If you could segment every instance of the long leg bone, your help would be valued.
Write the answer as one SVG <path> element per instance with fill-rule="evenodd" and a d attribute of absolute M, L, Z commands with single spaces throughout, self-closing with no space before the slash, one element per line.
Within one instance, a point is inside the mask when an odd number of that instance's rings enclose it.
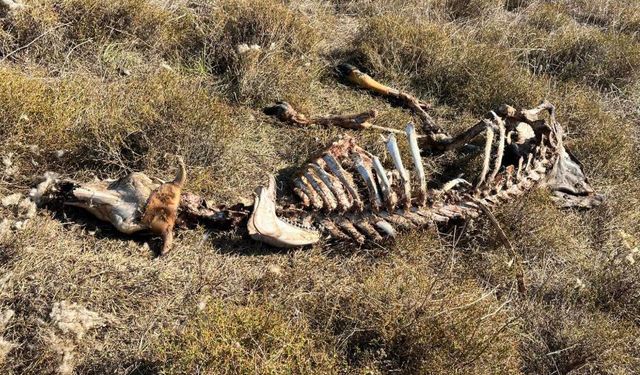
<path fill-rule="evenodd" d="M 335 126 L 347 129 L 358 130 L 372 129 L 391 132 L 401 133 L 401 130 L 379 126 L 371 123 L 377 116 L 378 112 L 374 110 L 351 115 L 337 115 L 313 117 L 309 118 L 303 114 L 299 113 L 287 102 L 278 102 L 274 105 L 264 109 L 264 113 L 270 116 L 276 117 L 280 121 L 299 126 L 317 125 L 327 127 Z"/>
<path fill-rule="evenodd" d="M 340 73 L 347 79 L 354 84 L 360 87 L 374 92 L 378 94 L 398 100 L 404 105 L 412 110 L 418 117 L 421 121 L 424 130 L 427 135 L 428 142 L 435 146 L 445 144 L 450 141 L 450 137 L 440 128 L 426 111 L 430 107 L 425 103 L 420 101 L 411 95 L 389 87 L 378 82 L 368 75 L 348 64 L 340 64 L 337 68 Z"/>

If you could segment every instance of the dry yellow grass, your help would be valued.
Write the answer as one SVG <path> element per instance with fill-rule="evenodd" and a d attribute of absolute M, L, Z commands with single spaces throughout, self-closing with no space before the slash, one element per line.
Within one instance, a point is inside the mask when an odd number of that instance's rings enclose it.
<path fill-rule="evenodd" d="M 337 62 L 353 62 L 380 80 L 413 93 L 433 104 L 432 116 L 453 133 L 473 124 L 476 117 L 502 103 L 528 107 L 546 97 L 557 105 L 559 119 L 595 188 L 607 196 L 606 204 L 592 211 L 559 211 L 544 193 L 535 193 L 495 212 L 522 259 L 529 288 L 525 296 L 515 294 L 510 258 L 485 220 L 444 233 L 417 232 L 384 247 L 347 248 L 319 245 L 307 250 L 275 251 L 247 239 L 243 232 L 178 231 L 173 252 L 154 261 L 145 236 L 127 237 L 85 215 L 66 208 L 63 213 L 42 211 L 19 231 L 11 228 L 20 215 L 12 208 L 0 207 L 0 372 L 12 374 L 41 374 L 75 369 L 76 373 L 345 374 L 497 374 L 636 373 L 640 367 L 640 158 L 640 80 L 640 10 L 636 1 L 530 0 L 293 1 L 25 0 L 29 7 L 0 17 L 0 157 L 11 161 L 0 165 L 0 198 L 16 192 L 26 193 L 36 177 L 49 170 L 80 179 L 116 177 L 138 170 L 168 180 L 172 154 L 184 155 L 190 178 L 186 190 L 206 195 L 217 203 L 236 203 L 274 172 L 284 181 L 309 155 L 342 133 L 337 129 L 295 128 L 274 122 L 261 113 L 262 106 L 284 99 L 308 114 L 353 113 L 373 108 L 381 112 L 377 125 L 400 128 L 411 118 L 405 111 L 336 80 L 332 70 Z M 77 303 L 104 318 L 104 325 L 81 334 L 65 331 L 51 315 L 54 303 Z M 382 151 L 378 133 L 351 133 L 374 151 Z M 431 173 L 443 173 L 453 155 L 427 163 Z"/>

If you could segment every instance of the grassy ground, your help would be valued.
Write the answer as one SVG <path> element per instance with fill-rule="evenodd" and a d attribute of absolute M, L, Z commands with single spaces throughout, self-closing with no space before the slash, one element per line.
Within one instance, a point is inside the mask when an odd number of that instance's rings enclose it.
<path fill-rule="evenodd" d="M 452 134 L 474 123 L 474 119 L 502 103 L 529 107 L 546 98 L 557 105 L 561 122 L 594 187 L 608 197 L 605 204 L 590 212 L 558 211 L 543 192 L 533 194 L 495 212 L 524 262 L 528 290 L 525 296 L 515 294 L 510 259 L 489 222 L 482 220 L 447 233 L 417 232 L 385 247 L 339 248 L 319 245 L 307 250 L 275 251 L 246 239 L 241 231 L 213 235 L 203 229 L 178 232 L 175 251 L 154 261 L 145 237 L 126 238 L 86 217 L 41 212 L 18 231 L 0 223 L 0 317 L 13 310 L 12 318 L 0 320 L 0 366 L 4 374 L 61 373 L 356 374 L 503 374 L 632 374 L 640 370 L 640 206 L 640 7 L 635 0 L 485 0 L 335 1 L 24 0 L 30 7 L 0 16 L 0 155 L 3 159 L 0 196 L 27 191 L 35 177 L 49 170 L 80 179 L 118 177 L 135 170 L 166 178 L 172 175 L 171 154 L 184 155 L 191 178 L 186 189 L 209 196 L 215 203 L 231 203 L 249 197 L 253 188 L 273 172 L 284 178 L 299 164 L 342 132 L 335 129 L 294 128 L 274 122 L 261 113 L 262 106 L 285 99 L 307 114 L 351 113 L 374 108 L 382 113 L 376 124 L 400 128 L 410 117 L 405 111 L 339 82 L 331 71 L 337 62 L 352 62 L 385 83 L 411 92 L 433 104 L 432 115 Z M 102 317 L 102 324 L 79 331 L 64 331 L 52 309 L 57 302 L 77 303 Z M 376 133 L 352 134 L 373 150 L 381 150 Z M 16 212 L 0 207 L 0 216 L 15 222 Z M 239 54 L 239 44 L 261 47 Z M 442 172 L 438 162 L 432 162 L 430 173 Z"/>

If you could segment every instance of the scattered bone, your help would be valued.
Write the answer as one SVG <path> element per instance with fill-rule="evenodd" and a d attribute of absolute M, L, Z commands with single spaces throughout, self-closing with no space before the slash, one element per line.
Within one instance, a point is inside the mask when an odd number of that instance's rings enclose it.
<path fill-rule="evenodd" d="M 375 110 L 371 110 L 357 114 L 343 115 L 336 115 L 312 117 L 308 117 L 298 112 L 287 102 L 278 102 L 274 105 L 266 108 L 262 111 L 267 115 L 275 117 L 280 121 L 299 126 L 320 125 L 318 126 L 329 127 L 335 126 L 347 129 L 356 130 L 373 129 L 391 132 L 402 133 L 397 129 L 389 128 L 375 125 L 371 123 L 379 113 Z"/>
<path fill-rule="evenodd" d="M 236 49 L 239 55 L 240 54 L 245 54 L 251 51 L 260 51 L 261 49 L 260 45 L 255 44 L 249 45 L 245 43 L 244 43 L 237 45 Z"/>
<path fill-rule="evenodd" d="M 384 220 L 376 220 L 375 224 L 376 226 L 381 232 L 385 233 L 386 236 L 394 238 L 396 237 L 396 232 L 393 226 L 388 222 Z"/>
<path fill-rule="evenodd" d="M 14 155 L 15 154 L 11 152 L 2 157 L 2 163 L 4 167 L 4 172 L 3 170 L 4 175 L 9 176 L 13 176 L 18 172 L 18 168 L 17 166 L 13 164 L 13 160 L 12 159 Z"/>

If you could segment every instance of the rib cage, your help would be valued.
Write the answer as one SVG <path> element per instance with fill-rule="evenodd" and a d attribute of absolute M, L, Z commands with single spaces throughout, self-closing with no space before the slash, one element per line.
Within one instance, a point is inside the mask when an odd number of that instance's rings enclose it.
<path fill-rule="evenodd" d="M 294 178 L 294 190 L 300 199 L 301 204 L 311 217 L 306 219 L 317 223 L 323 233 L 334 239 L 349 240 L 362 243 L 367 240 L 378 241 L 394 236 L 400 231 L 447 223 L 451 220 L 474 218 L 480 214 L 482 206 L 492 207 L 522 194 L 543 180 L 545 174 L 556 156 L 550 137 L 556 138 L 559 127 L 552 115 L 550 123 L 538 119 L 540 113 L 549 107 L 541 106 L 533 110 L 518 112 L 531 114 L 530 118 L 510 116 L 508 110 L 502 117 L 493 112 L 489 115 L 484 167 L 475 185 L 458 190 L 453 187 L 467 181 L 459 179 L 446 182 L 441 189 L 427 189 L 424 168 L 417 144 L 417 136 L 413 125 L 409 124 L 406 129 L 406 135 L 410 148 L 410 161 L 399 152 L 395 135 L 389 134 L 385 142 L 394 167 L 390 170 L 385 170 L 378 157 L 358 146 L 354 138 L 346 137 L 334 143 L 318 156 L 312 159 Z M 535 139 L 530 139 L 530 151 L 520 157 L 518 163 L 513 165 L 503 165 L 503 159 L 506 144 L 511 141 L 506 132 L 512 132 L 524 121 L 532 128 L 538 129 Z M 491 152 L 495 147 L 492 164 Z M 499 136 L 494 137 L 494 128 Z"/>

